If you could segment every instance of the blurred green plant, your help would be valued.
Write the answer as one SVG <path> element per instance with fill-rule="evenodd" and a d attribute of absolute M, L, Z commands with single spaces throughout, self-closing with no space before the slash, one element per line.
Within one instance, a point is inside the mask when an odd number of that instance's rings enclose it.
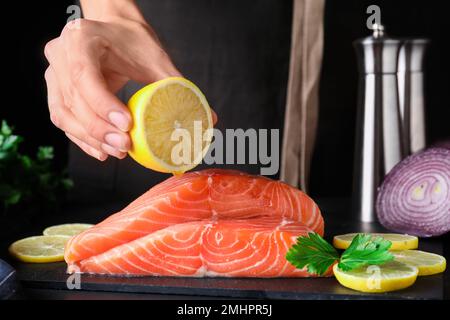
<path fill-rule="evenodd" d="M 7 212 L 11 210 L 15 207 L 32 206 L 37 210 L 54 208 L 59 203 L 65 192 L 73 186 L 72 180 L 68 178 L 66 172 L 59 172 L 55 171 L 52 165 L 52 160 L 54 156 L 54 151 L 52 146 L 42 146 L 38 148 L 37 154 L 33 157 L 19 153 L 19 147 L 24 138 L 18 135 L 13 134 L 13 128 L 3 119 L 0 129 L 0 200 L 3 206 L 3 211 Z"/>

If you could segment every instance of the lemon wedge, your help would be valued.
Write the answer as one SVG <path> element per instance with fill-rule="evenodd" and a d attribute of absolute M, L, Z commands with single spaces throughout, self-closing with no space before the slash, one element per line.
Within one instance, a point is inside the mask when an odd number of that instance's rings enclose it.
<path fill-rule="evenodd" d="M 88 224 L 75 223 L 71 224 L 67 224 L 57 225 L 46 228 L 43 232 L 43 234 L 48 236 L 52 235 L 56 235 L 67 236 L 71 237 L 81 233 L 89 228 L 93 226 L 94 225 Z"/>
<path fill-rule="evenodd" d="M 418 246 L 418 238 L 414 236 L 403 234 L 379 233 L 369 233 L 373 236 L 378 236 L 390 241 L 392 244 L 390 250 L 399 250 L 416 249 Z M 340 235 L 333 237 L 333 247 L 340 249 L 347 249 L 354 238 L 358 233 L 347 233 L 349 234 Z"/>
<path fill-rule="evenodd" d="M 132 146 L 129 153 L 132 158 L 142 165 L 153 170 L 161 172 L 179 174 L 192 169 L 200 163 L 207 151 L 211 142 L 213 122 L 211 110 L 205 97 L 196 85 L 183 77 L 170 77 L 151 84 L 143 88 L 133 95 L 128 103 L 133 120 L 133 126 L 130 132 Z"/>
<path fill-rule="evenodd" d="M 24 262 L 37 263 L 43 263 L 63 261 L 64 259 L 64 249 L 67 241 L 71 238 L 67 236 L 54 235 L 50 236 L 38 236 L 30 237 L 14 242 L 9 248 L 9 253 L 16 258 Z"/>
<path fill-rule="evenodd" d="M 333 270 L 335 276 L 339 283 L 344 286 L 351 289 L 363 292 L 374 293 L 379 293 L 400 290 L 408 287 L 415 283 L 419 271 L 417 267 L 396 261 L 392 261 L 379 266 L 375 265 L 366 266 L 350 271 L 344 271 L 339 268 L 337 263 L 334 265 Z"/>
<path fill-rule="evenodd" d="M 417 267 L 419 271 L 419 276 L 430 275 L 440 273 L 445 271 L 446 267 L 446 259 L 442 256 L 435 254 L 417 250 L 403 250 L 399 251 L 393 251 L 394 259 L 397 261 L 411 265 Z"/>

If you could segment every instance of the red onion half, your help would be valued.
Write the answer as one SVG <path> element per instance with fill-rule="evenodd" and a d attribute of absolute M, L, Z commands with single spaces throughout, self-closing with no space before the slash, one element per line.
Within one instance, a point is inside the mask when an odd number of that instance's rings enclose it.
<path fill-rule="evenodd" d="M 376 208 L 379 221 L 386 228 L 397 232 L 406 233 L 423 237 L 437 236 L 450 231 L 450 148 L 436 147 L 417 153 L 408 157 L 394 167 L 387 175 L 378 192 Z"/>

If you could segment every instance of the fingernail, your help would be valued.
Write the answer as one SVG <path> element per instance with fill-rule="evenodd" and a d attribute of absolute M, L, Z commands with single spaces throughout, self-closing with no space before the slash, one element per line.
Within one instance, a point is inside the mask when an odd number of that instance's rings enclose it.
<path fill-rule="evenodd" d="M 110 146 L 122 152 L 127 152 L 125 143 L 125 139 L 119 134 L 115 133 L 107 133 L 105 137 L 105 142 Z"/>
<path fill-rule="evenodd" d="M 127 131 L 130 129 L 130 122 L 127 116 L 124 114 L 120 112 L 115 111 L 111 111 L 108 116 L 111 123 L 119 129 L 126 132 Z"/>
<path fill-rule="evenodd" d="M 104 143 L 102 143 L 101 147 L 103 151 L 104 151 L 109 154 L 119 159 L 123 159 L 126 155 L 126 153 L 124 153 L 109 145 Z"/>
<path fill-rule="evenodd" d="M 100 161 L 104 161 L 106 160 L 108 156 L 105 154 L 99 151 L 95 150 L 93 150 L 92 153 L 92 155 Z"/>
<path fill-rule="evenodd" d="M 105 154 L 101 153 L 98 157 L 98 160 L 103 161 L 104 161 L 109 157 Z"/>

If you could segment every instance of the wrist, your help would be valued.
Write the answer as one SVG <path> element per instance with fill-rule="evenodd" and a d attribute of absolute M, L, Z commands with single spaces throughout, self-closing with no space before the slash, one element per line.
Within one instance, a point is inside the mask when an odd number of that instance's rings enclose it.
<path fill-rule="evenodd" d="M 134 0 L 80 0 L 81 4 L 84 18 L 91 20 L 106 22 L 123 19 L 136 21 L 137 22 L 147 24 L 144 18 Z"/>

